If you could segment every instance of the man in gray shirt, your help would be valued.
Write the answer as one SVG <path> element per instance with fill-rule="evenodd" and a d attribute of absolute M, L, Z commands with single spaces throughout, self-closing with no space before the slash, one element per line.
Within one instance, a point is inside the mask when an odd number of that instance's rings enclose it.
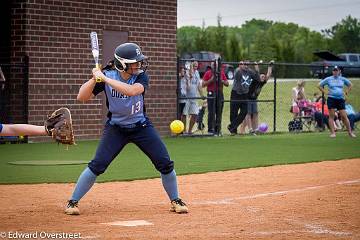
<path fill-rule="evenodd" d="M 238 67 L 235 72 L 235 76 L 230 98 L 230 123 L 228 126 L 228 130 L 230 131 L 231 135 L 235 135 L 239 126 L 243 121 L 247 114 L 248 108 L 248 102 L 249 98 L 248 96 L 249 91 L 249 87 L 252 81 L 261 81 L 258 73 L 248 67 L 244 61 L 241 61 Z"/>

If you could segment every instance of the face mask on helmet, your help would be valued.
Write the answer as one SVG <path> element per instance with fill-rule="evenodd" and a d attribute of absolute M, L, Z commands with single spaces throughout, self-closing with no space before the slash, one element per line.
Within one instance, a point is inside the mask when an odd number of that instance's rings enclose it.
<path fill-rule="evenodd" d="M 121 72 L 127 72 L 128 70 L 132 70 L 132 73 L 130 74 L 139 74 L 146 71 L 148 66 L 148 61 L 145 59 L 139 62 L 134 62 L 139 64 L 138 65 L 137 67 L 131 67 L 131 64 L 133 63 L 128 63 L 127 64 L 126 59 L 121 59 L 115 58 L 114 61 L 114 65 L 117 70 Z"/>

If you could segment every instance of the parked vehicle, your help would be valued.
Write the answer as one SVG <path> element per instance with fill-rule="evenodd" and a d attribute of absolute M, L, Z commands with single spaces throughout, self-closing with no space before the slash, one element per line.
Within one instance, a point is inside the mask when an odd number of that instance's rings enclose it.
<path fill-rule="evenodd" d="M 342 74 L 347 77 L 360 76 L 360 53 L 343 53 L 336 55 L 328 51 L 318 51 L 316 52 L 312 53 L 323 60 L 311 63 L 311 72 L 312 76 L 315 76 L 321 78 L 332 75 L 331 74 L 334 66 L 338 66 L 342 70 Z"/>

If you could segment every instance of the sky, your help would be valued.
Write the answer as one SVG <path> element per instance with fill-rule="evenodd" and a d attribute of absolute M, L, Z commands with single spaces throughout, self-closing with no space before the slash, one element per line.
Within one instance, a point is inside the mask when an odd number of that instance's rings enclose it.
<path fill-rule="evenodd" d="M 177 0 L 178 4 L 177 15 L 177 23 L 179 27 L 192 25 L 201 27 L 205 21 L 205 26 L 217 26 L 217 15 L 222 16 L 221 25 L 226 26 L 240 26 L 253 18 L 287 23 L 291 22 L 309 28 L 310 30 L 319 31 L 330 28 L 349 15 L 360 20 L 360 0 L 266 0 Z"/>

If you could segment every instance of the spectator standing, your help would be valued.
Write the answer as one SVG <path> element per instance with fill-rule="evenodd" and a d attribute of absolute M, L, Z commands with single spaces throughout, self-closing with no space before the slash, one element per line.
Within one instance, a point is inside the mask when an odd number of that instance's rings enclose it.
<path fill-rule="evenodd" d="M 247 65 L 244 61 L 241 61 L 238 68 L 235 70 L 235 74 L 233 87 L 231 92 L 230 101 L 230 124 L 228 125 L 228 129 L 231 135 L 235 135 L 237 133 L 237 129 L 241 123 L 242 123 L 246 116 L 248 111 L 248 106 L 247 102 L 249 98 L 249 87 L 253 80 L 260 82 L 260 75 L 251 69 Z"/>
<path fill-rule="evenodd" d="M 214 133 L 215 129 L 215 112 L 216 108 L 215 103 L 216 96 L 215 85 L 215 80 L 216 82 L 215 76 L 213 72 L 213 63 L 211 63 L 211 66 L 206 66 L 206 71 L 203 77 L 202 87 L 206 87 L 207 89 L 207 94 L 208 120 L 208 133 Z"/>
<path fill-rule="evenodd" d="M 220 129 L 216 129 L 217 125 L 215 128 L 215 132 L 220 132 L 221 128 L 222 122 L 222 116 L 224 104 L 224 99 L 223 88 L 224 86 L 227 87 L 229 86 L 229 82 L 226 76 L 225 71 L 225 66 L 224 64 L 221 68 L 220 75 L 221 82 L 219 88 L 219 95 L 218 99 L 220 107 L 218 114 L 219 113 L 218 117 L 216 114 L 216 119 L 219 119 L 218 124 L 218 126 Z"/>
<path fill-rule="evenodd" d="M 347 130 L 350 137 L 357 137 L 351 130 L 350 123 L 345 110 L 345 95 L 348 95 L 351 90 L 352 86 L 351 82 L 346 78 L 341 76 L 341 71 L 339 67 L 335 66 L 332 71 L 332 76 L 326 78 L 321 81 L 318 86 L 321 92 L 325 94 L 324 86 L 328 86 L 328 96 L 327 103 L 329 110 L 329 124 L 331 133 L 329 137 L 336 137 L 334 125 L 335 110 L 338 110 L 341 118 L 346 127 Z M 345 85 L 347 88 L 344 90 Z"/>
<path fill-rule="evenodd" d="M 252 82 L 249 88 L 249 100 L 254 100 L 248 102 L 248 113 L 246 117 L 247 125 L 249 128 L 249 133 L 251 134 L 255 134 L 255 130 L 256 132 L 258 128 L 258 104 L 256 101 L 261 91 L 262 87 L 266 84 L 268 80 L 271 76 L 272 72 L 273 61 L 271 61 L 268 66 L 267 72 L 265 76 L 265 74 L 261 74 L 260 73 L 259 65 L 255 62 L 255 71 L 260 74 L 260 77 L 260 81 L 252 81 Z"/>
<path fill-rule="evenodd" d="M 222 68 L 220 72 L 220 77 L 221 81 L 220 85 L 218 85 L 216 77 L 213 70 L 213 63 L 211 66 L 207 66 L 207 69 L 203 77 L 203 81 L 202 86 L 207 88 L 207 92 L 208 120 L 208 133 L 212 133 L 219 132 L 221 129 L 216 129 L 216 125 L 215 123 L 216 119 L 219 119 L 219 126 L 221 126 L 221 121 L 223 109 L 223 103 L 224 99 L 223 90 L 223 86 L 229 86 L 229 83 L 226 77 L 225 73 L 224 66 Z M 215 111 L 217 110 L 216 101 L 216 97 L 220 103 L 220 107 L 219 112 Z M 219 94 L 219 96 L 216 95 Z M 216 114 L 219 113 L 219 115 Z"/>
<path fill-rule="evenodd" d="M 187 85 L 186 84 L 185 69 L 183 66 L 180 70 L 179 74 L 180 84 L 180 97 L 182 98 L 186 98 L 187 94 L 186 89 Z M 180 99 L 179 102 L 179 113 L 180 119 L 184 124 L 185 127 L 186 125 L 186 115 L 184 115 L 183 111 L 185 107 L 186 101 L 186 99 Z"/>
<path fill-rule="evenodd" d="M 187 133 L 192 135 L 192 130 L 197 118 L 198 113 L 199 109 L 197 103 L 198 99 L 193 99 L 191 98 L 196 98 L 200 96 L 203 97 L 203 96 L 200 79 L 200 75 L 197 69 L 198 68 L 198 64 L 195 60 L 195 62 L 191 63 L 190 68 L 188 73 L 189 74 L 185 73 L 186 79 L 186 97 L 191 99 L 187 99 L 186 102 L 184 109 L 184 115 L 189 116 L 190 120 L 189 121 L 189 125 Z"/>

